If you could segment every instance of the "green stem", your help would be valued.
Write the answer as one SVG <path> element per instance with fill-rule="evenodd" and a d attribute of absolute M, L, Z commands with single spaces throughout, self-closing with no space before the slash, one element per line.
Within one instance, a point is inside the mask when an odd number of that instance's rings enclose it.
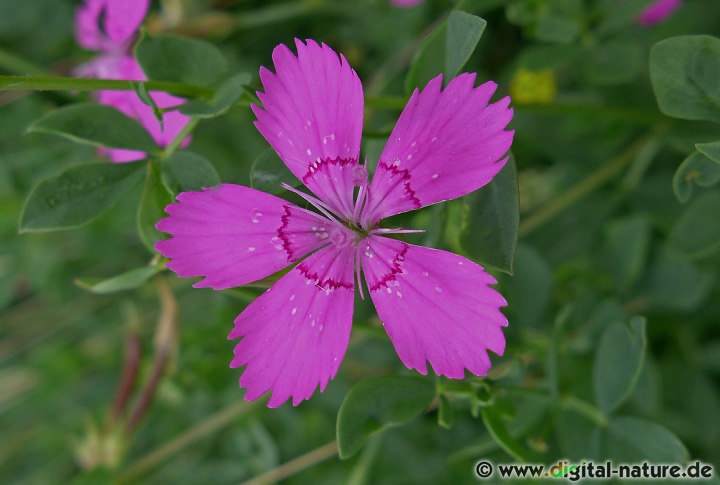
<path fill-rule="evenodd" d="M 601 411 L 592 405 L 572 395 L 564 397 L 560 400 L 560 406 L 565 409 L 574 411 L 601 427 L 605 427 L 609 424 L 607 419 Z"/>
<path fill-rule="evenodd" d="M 192 116 L 190 120 L 176 136 L 167 147 L 163 152 L 162 158 L 165 159 L 169 158 L 180 146 L 185 139 L 192 133 L 199 122 L 201 118 Z"/>
<path fill-rule="evenodd" d="M 241 485 L 261 485 L 278 481 L 291 476 L 311 466 L 337 455 L 337 442 L 333 441 L 322 446 L 282 465 L 245 482 Z"/>
<path fill-rule="evenodd" d="M 647 136 L 634 143 L 622 153 L 602 166 L 548 204 L 532 214 L 520 223 L 519 232 L 520 238 L 527 235 L 540 227 L 545 223 L 613 178 L 625 167 L 629 164 L 648 141 Z"/>
<path fill-rule="evenodd" d="M 240 401 L 222 410 L 206 419 L 145 456 L 127 468 L 121 475 L 121 481 L 127 481 L 142 476 L 158 466 L 191 444 L 202 439 L 223 428 L 255 406 L 258 401 L 251 403 Z"/>
<path fill-rule="evenodd" d="M 87 78 L 70 78 L 43 76 L 0 76 L 0 90 L 27 90 L 44 91 L 48 90 L 71 91 L 89 91 L 106 90 L 135 91 L 137 83 L 143 83 L 148 91 L 161 91 L 184 97 L 197 98 L 211 98 L 215 91 L 211 88 L 173 82 L 153 81 L 114 80 Z"/>

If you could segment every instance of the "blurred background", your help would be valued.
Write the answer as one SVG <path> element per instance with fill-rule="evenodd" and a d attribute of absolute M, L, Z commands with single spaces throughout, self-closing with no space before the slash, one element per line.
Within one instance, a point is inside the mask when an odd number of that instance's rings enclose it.
<path fill-rule="evenodd" d="M 169 0 L 153 1 L 145 26 L 150 34 L 171 33 L 208 40 L 221 49 L 232 72 L 249 72 L 257 89 L 259 65 L 270 66 L 273 47 L 299 37 L 323 41 L 345 55 L 362 79 L 367 100 L 363 152 L 374 164 L 410 92 L 442 69 L 444 43 L 436 41 L 450 10 L 457 8 L 487 20 L 487 27 L 464 69 L 499 84 L 497 97 L 511 94 L 515 110 L 513 151 L 519 185 L 520 228 L 513 276 L 492 269 L 508 302 L 507 349 L 487 379 L 470 379 L 457 391 L 440 379 L 442 417 L 434 409 L 405 425 L 376 435 L 358 455 L 340 461 L 334 445 L 337 412 L 349 388 L 366 377 L 391 374 L 414 375 L 400 363 L 369 301 L 357 300 L 351 345 L 339 373 L 326 390 L 298 406 L 267 410 L 263 400 L 245 404 L 237 384 L 240 372 L 229 368 L 234 343 L 226 340 L 235 317 L 264 288 L 252 287 L 219 292 L 191 288 L 192 281 L 164 272 L 134 289 L 101 295 L 82 287 L 147 264 L 154 258 L 138 238 L 135 219 L 143 186 L 136 185 L 99 219 L 77 230 L 18 234 L 19 215 L 31 189 L 42 180 L 72 166 L 102 159 L 93 149 L 53 135 L 25 132 L 30 123 L 57 107 L 89 99 L 88 93 L 53 91 L 0 91 L 0 479 L 4 483 L 238 483 L 271 471 L 268 480 L 284 478 L 290 483 L 474 483 L 476 461 L 556 463 L 558 459 L 612 458 L 620 461 L 703 462 L 720 465 L 720 311 L 717 188 L 683 179 L 693 192 L 681 203 L 672 186 L 677 170 L 696 144 L 720 139 L 720 126 L 712 122 L 679 120 L 660 113 L 651 84 L 648 59 L 651 46 L 664 39 L 686 34 L 720 35 L 720 4 L 715 0 L 686 0 L 669 19 L 647 27 L 636 20 L 650 0 L 431 0 L 403 9 L 382 0 Z M 68 0 L 0 0 L 0 74 L 72 76 L 72 71 L 95 55 L 78 47 L 73 34 L 75 2 Z M 220 116 L 200 122 L 189 148 L 210 160 L 224 182 L 250 184 L 253 162 L 269 147 L 253 126 L 247 99 Z M 430 230 L 409 240 L 470 255 L 477 254 L 472 227 L 475 201 L 471 196 L 401 217 L 403 226 Z M 113 404 L 126 362 L 138 363 L 138 388 L 129 398 L 130 408 L 143 409 L 131 434 L 125 436 L 113 424 Z M 158 376 L 153 376 L 158 320 L 177 311 L 171 350 Z M 150 405 L 137 405 L 143 389 L 157 382 Z M 688 241 L 708 241 L 705 247 L 687 249 Z M 479 409 L 492 409 L 498 424 Z M 607 388 L 628 381 L 620 391 Z"/>

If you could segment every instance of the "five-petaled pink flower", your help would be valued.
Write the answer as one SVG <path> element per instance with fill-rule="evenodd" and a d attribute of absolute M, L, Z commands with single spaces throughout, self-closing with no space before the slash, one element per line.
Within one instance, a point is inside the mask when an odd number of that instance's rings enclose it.
<path fill-rule="evenodd" d="M 271 390 L 270 407 L 278 406 L 291 397 L 295 405 L 311 396 L 319 384 L 322 391 L 337 371 L 348 345 L 356 284 L 363 295 L 360 276 L 362 272 L 378 314 L 404 365 L 426 374 L 428 360 L 435 372 L 452 378 L 463 378 L 465 369 L 477 375 L 485 375 L 491 366 L 487 349 L 502 355 L 505 343 L 501 328 L 508 322 L 499 309 L 507 303 L 490 285 L 497 282 L 477 264 L 461 256 L 444 251 L 417 246 L 384 236 L 409 231 L 379 226 L 383 218 L 468 194 L 488 183 L 504 165 L 514 132 L 504 130 L 513 115 L 507 97 L 488 105 L 497 86 L 491 81 L 474 88 L 475 74 L 460 74 L 442 91 L 442 76 L 433 79 L 422 92 L 416 90 L 399 118 L 369 183 L 366 167 L 359 163 L 363 112 L 363 88 L 355 71 L 329 47 L 308 39 L 307 44 L 297 41 L 297 57 L 283 44 L 272 52 L 276 73 L 261 67 L 260 75 L 265 91 L 257 93 L 265 109 L 253 105 L 257 127 L 288 167 L 316 197 L 290 188 L 318 209 L 316 213 L 255 189 L 229 184 L 178 195 L 178 202 L 167 206 L 167 216 L 156 227 L 174 237 L 156 243 L 156 249 L 172 260 L 166 265 L 182 277 L 206 277 L 194 286 L 222 289 L 246 284 L 267 276 L 295 262 L 301 261 L 239 315 L 229 339 L 240 338 L 231 367 L 246 366 L 239 382 L 250 401 Z"/>
<path fill-rule="evenodd" d="M 638 21 L 642 26 L 647 27 L 663 22 L 678 10 L 682 4 L 682 0 L 657 0 L 642 11 L 638 17 Z"/>
<path fill-rule="evenodd" d="M 77 72 L 79 76 L 106 79 L 136 80 L 143 81 L 147 79 L 139 65 L 130 53 L 137 31 L 149 8 L 150 0 L 88 0 L 76 10 L 76 37 L 79 44 L 86 49 L 101 52 L 96 58 L 80 67 Z M 190 120 L 175 110 L 163 114 L 163 130 L 155 117 L 151 108 L 142 102 L 133 91 L 112 91 L 104 90 L 96 93 L 95 98 L 99 103 L 112 106 L 129 116 L 138 120 L 148 131 L 160 147 L 166 147 Z M 120 162 L 139 160 L 147 156 L 142 152 L 130 150 L 113 149 L 101 150 L 111 161 Z M 171 108 L 181 104 L 186 100 L 161 92 L 153 92 L 151 96 L 159 108 Z"/>

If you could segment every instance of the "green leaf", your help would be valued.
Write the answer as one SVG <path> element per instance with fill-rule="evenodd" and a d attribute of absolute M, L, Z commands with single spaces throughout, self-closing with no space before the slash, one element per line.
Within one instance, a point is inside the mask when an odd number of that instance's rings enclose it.
<path fill-rule="evenodd" d="M 75 280 L 75 283 L 82 288 L 97 294 L 109 294 L 136 288 L 145 282 L 154 275 L 163 269 L 159 266 L 146 267 L 136 268 L 116 276 L 103 280 L 92 280 L 85 278 L 79 278 Z"/>
<path fill-rule="evenodd" d="M 666 251 L 661 251 L 657 259 L 654 263 L 653 268 L 647 283 L 647 292 L 652 304 L 661 308 L 670 308 L 678 310 L 691 310 L 697 308 L 709 294 L 713 287 L 716 279 L 716 274 L 712 269 L 703 271 L 698 270 L 690 261 L 670 254 Z"/>
<path fill-rule="evenodd" d="M 438 422 L 440 426 L 446 429 L 451 429 L 454 423 L 455 416 L 454 415 L 454 411 L 448 399 L 444 394 L 440 394 L 439 397 Z"/>
<path fill-rule="evenodd" d="M 155 153 L 159 151 L 158 147 L 148 132 L 136 121 L 130 118 L 113 107 L 90 103 L 80 103 L 61 108 L 52 112 L 38 120 L 29 127 L 28 131 L 55 134 L 76 142 L 99 147 L 127 149 Z"/>
<path fill-rule="evenodd" d="M 720 249 L 720 222 L 718 218 L 720 214 L 720 191 L 714 190 L 701 195 L 690 204 L 671 230 L 668 239 L 668 246 L 670 250 L 684 257 L 693 258 L 703 257 L 716 252 Z"/>
<path fill-rule="evenodd" d="M 33 189 L 26 202 L 20 219 L 20 232 L 34 232 L 76 228 L 93 221 L 109 208 L 123 195 L 142 179 L 144 162 L 115 164 L 102 163 L 83 165 L 72 167 L 55 176 L 42 182 Z"/>
<path fill-rule="evenodd" d="M 150 80 L 175 82 L 203 86 L 211 86 L 226 69 L 226 60 L 220 51 L 212 44 L 205 41 L 170 35 L 164 35 L 152 37 L 144 35 L 135 47 L 135 55 L 144 73 Z"/>
<path fill-rule="evenodd" d="M 446 66 L 446 48 L 447 22 L 442 22 L 424 41 L 417 51 L 415 57 L 410 66 L 404 84 L 405 92 L 408 94 L 412 93 L 416 88 L 424 88 L 429 81 L 443 72 L 444 66 Z"/>
<path fill-rule="evenodd" d="M 446 46 L 445 49 L 445 63 L 444 76 L 447 81 L 459 74 L 464 66 L 467 62 L 474 51 L 487 25 L 486 21 L 478 16 L 472 15 L 462 11 L 456 10 L 451 12 L 447 20 Z"/>
<path fill-rule="evenodd" d="M 186 150 L 184 151 L 176 152 L 163 162 L 161 166 L 161 178 L 163 183 L 170 193 L 175 195 L 181 192 L 190 191 L 198 191 L 206 188 L 213 187 L 221 183 L 220 177 L 212 164 L 206 158 L 192 152 Z"/>
<path fill-rule="evenodd" d="M 681 164 L 677 170 L 673 178 L 673 189 L 676 196 L 681 203 L 687 203 L 690 199 L 693 193 L 695 186 L 702 187 L 710 187 L 715 185 L 720 182 L 720 162 L 717 162 L 707 156 L 704 151 L 698 151 L 688 156 Z M 706 151 L 714 154 L 714 147 Z M 697 144 L 698 149 L 703 145 Z"/>
<path fill-rule="evenodd" d="M 148 169 L 144 188 L 137 215 L 137 225 L 139 235 L 144 245 L 152 252 L 154 252 L 154 246 L 156 242 L 165 238 L 161 232 L 154 227 L 158 221 L 166 215 L 164 210 L 167 205 L 173 202 L 172 197 L 165 186 L 161 181 L 160 170 L 156 163 L 148 163 Z"/>
<path fill-rule="evenodd" d="M 410 93 L 417 87 L 423 88 L 429 81 L 439 75 L 444 74 L 443 82 L 446 84 L 461 71 L 474 51 L 488 23 L 482 18 L 460 11 L 456 10 L 451 12 L 447 19 L 438 26 L 425 40 L 417 51 L 405 80 L 405 92 Z"/>
<path fill-rule="evenodd" d="M 709 36 L 700 35 L 696 36 L 678 36 L 657 43 L 652 49 L 650 55 L 650 73 L 653 86 L 660 110 L 667 115 L 679 118 L 695 120 L 705 120 L 720 122 L 720 58 L 720 40 Z"/>
<path fill-rule="evenodd" d="M 593 384 L 596 401 L 601 411 L 607 415 L 619 406 L 630 396 L 636 385 L 644 363 L 647 344 L 645 333 L 645 319 L 641 317 L 633 317 L 627 325 L 623 323 L 616 323 L 611 325 L 604 331 L 595 355 L 593 370 Z"/>
<path fill-rule="evenodd" d="M 243 87 L 249 85 L 252 80 L 252 76 L 247 73 L 242 73 L 232 77 L 220 85 L 212 99 L 208 102 L 197 100 L 190 100 L 180 106 L 179 110 L 182 114 L 202 118 L 211 118 L 216 117 L 224 113 L 234 104 L 235 104 L 244 92 Z"/>
<path fill-rule="evenodd" d="M 568 44 L 577 38 L 580 32 L 580 26 L 578 21 L 559 13 L 553 12 L 548 12 L 547 14 L 539 16 L 534 27 L 533 33 L 536 39 L 541 41 Z"/>
<path fill-rule="evenodd" d="M 460 245 L 469 256 L 480 263 L 489 265 L 509 274 L 513 273 L 513 263 L 518 234 L 519 214 L 519 206 L 517 176 L 514 158 L 511 155 L 504 167 L 488 185 L 463 198 L 463 212 Z"/>
<path fill-rule="evenodd" d="M 607 242 L 606 251 L 606 267 L 612 276 L 615 284 L 620 290 L 626 290 L 632 287 L 638 281 L 645 267 L 650 245 L 650 221 L 644 215 L 635 215 L 609 223 L 605 229 L 605 238 Z"/>
<path fill-rule="evenodd" d="M 283 183 L 295 187 L 301 184 L 297 177 L 291 172 L 273 149 L 267 149 L 256 158 L 253 163 L 250 174 L 250 183 L 251 187 L 271 194 L 279 194 L 284 190 L 281 185 Z"/>
<path fill-rule="evenodd" d="M 582 57 L 583 65 L 583 71 L 585 78 L 589 83 L 597 85 L 615 85 L 629 82 L 638 77 L 644 67 L 645 60 L 642 48 L 635 43 L 625 40 L 612 40 L 605 43 L 596 45 L 587 50 Z"/>
<path fill-rule="evenodd" d="M 606 451 L 609 458 L 629 463 L 645 460 L 650 460 L 657 463 L 685 463 L 689 458 L 689 453 L 683 444 L 671 431 L 660 425 L 646 420 L 633 417 L 622 416 L 611 419 L 606 432 Z"/>
<path fill-rule="evenodd" d="M 146 105 L 150 107 L 156 120 L 157 120 L 161 130 L 161 132 L 164 131 L 164 124 L 163 113 L 157 105 L 155 101 L 150 95 L 146 87 L 144 82 L 139 82 L 135 83 L 134 82 L 136 93 L 141 101 Z"/>
<path fill-rule="evenodd" d="M 431 381 L 423 377 L 381 376 L 366 379 L 352 387 L 346 396 L 340 408 L 337 419 L 337 438 L 340 457 L 345 459 L 357 452 L 371 435 L 387 428 L 404 424 L 420 415 L 428 406 L 435 396 L 435 387 Z"/>
<path fill-rule="evenodd" d="M 524 462 L 528 461 L 527 453 L 512 435 L 508 430 L 498 406 L 483 407 L 481 413 L 482 419 L 488 431 L 496 442 L 500 446 L 517 461 Z"/>
<path fill-rule="evenodd" d="M 699 151 L 715 162 L 720 163 L 720 140 L 715 142 L 707 143 L 699 143 L 695 145 L 698 151 Z"/>
<path fill-rule="evenodd" d="M 514 274 L 505 278 L 503 287 L 507 289 L 507 296 L 509 304 L 519 324 L 531 326 L 538 323 L 549 304 L 553 286 L 553 276 L 552 269 L 539 252 L 529 246 L 520 244 L 517 248 L 514 261 Z"/>

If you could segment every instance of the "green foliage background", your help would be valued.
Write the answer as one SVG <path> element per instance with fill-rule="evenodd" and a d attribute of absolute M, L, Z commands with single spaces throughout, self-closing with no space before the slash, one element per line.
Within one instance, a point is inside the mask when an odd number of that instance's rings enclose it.
<path fill-rule="evenodd" d="M 107 171 L 94 148 L 50 133 L 79 135 L 60 109 L 90 100 L 88 92 L 69 90 L 0 91 L 0 476 L 2 483 L 206 483 L 238 483 L 269 471 L 291 483 L 474 483 L 477 461 L 557 463 L 558 459 L 720 463 L 720 191 L 720 83 L 720 6 L 716 0 L 688 0 L 670 21 L 641 29 L 633 19 L 650 0 L 432 0 L 412 9 L 392 8 L 386 0 L 302 0 L 294 2 L 238 0 L 169 0 L 153 3 L 143 57 L 152 65 L 158 34 L 171 33 L 207 41 L 219 49 L 228 66 L 217 81 L 208 73 L 223 59 L 204 56 L 203 70 L 191 63 L 184 72 L 154 70 L 151 79 L 217 87 L 214 97 L 185 108 L 198 118 L 191 146 L 161 163 L 125 168 L 122 187 L 100 192 L 69 215 L 42 220 L 54 204 L 46 197 L 24 205 L 34 186 L 74 166 L 95 164 L 86 170 Z M 260 65 L 271 66 L 271 49 L 296 37 L 322 40 L 347 57 L 362 79 L 367 100 L 363 152 L 374 163 L 410 91 L 440 72 L 477 71 L 479 80 L 495 79 L 503 96 L 518 69 L 553 70 L 558 92 L 551 103 L 515 104 L 513 162 L 497 183 L 465 198 L 403 216 L 402 225 L 428 230 L 408 240 L 459 252 L 493 268 L 508 303 L 507 347 L 488 377 L 457 381 L 416 375 L 402 367 L 369 302 L 357 299 L 352 343 L 337 377 L 310 401 L 273 410 L 243 402 L 237 372 L 228 368 L 234 343 L 226 340 L 234 318 L 268 283 L 220 292 L 198 288 L 166 271 L 147 247 L 159 236 L 152 227 L 172 194 L 222 181 L 275 189 L 287 178 L 254 126 L 249 106 Z M 66 75 L 93 56 L 74 44 L 71 0 L 0 0 L 0 75 Z M 152 379 L 153 356 L 164 350 L 168 360 L 148 412 L 132 434 L 110 412 L 129 340 L 141 343 L 138 392 Z M 81 229 L 33 233 L 39 227 L 71 226 L 93 220 Z M 172 315 L 172 301 L 178 305 L 177 327 L 159 324 Z M 106 143 L 133 143 L 132 129 L 119 131 L 122 139 Z M 105 204 L 112 207 L 96 219 L 93 212 Z M 519 206 L 512 195 L 519 181 Z"/>

